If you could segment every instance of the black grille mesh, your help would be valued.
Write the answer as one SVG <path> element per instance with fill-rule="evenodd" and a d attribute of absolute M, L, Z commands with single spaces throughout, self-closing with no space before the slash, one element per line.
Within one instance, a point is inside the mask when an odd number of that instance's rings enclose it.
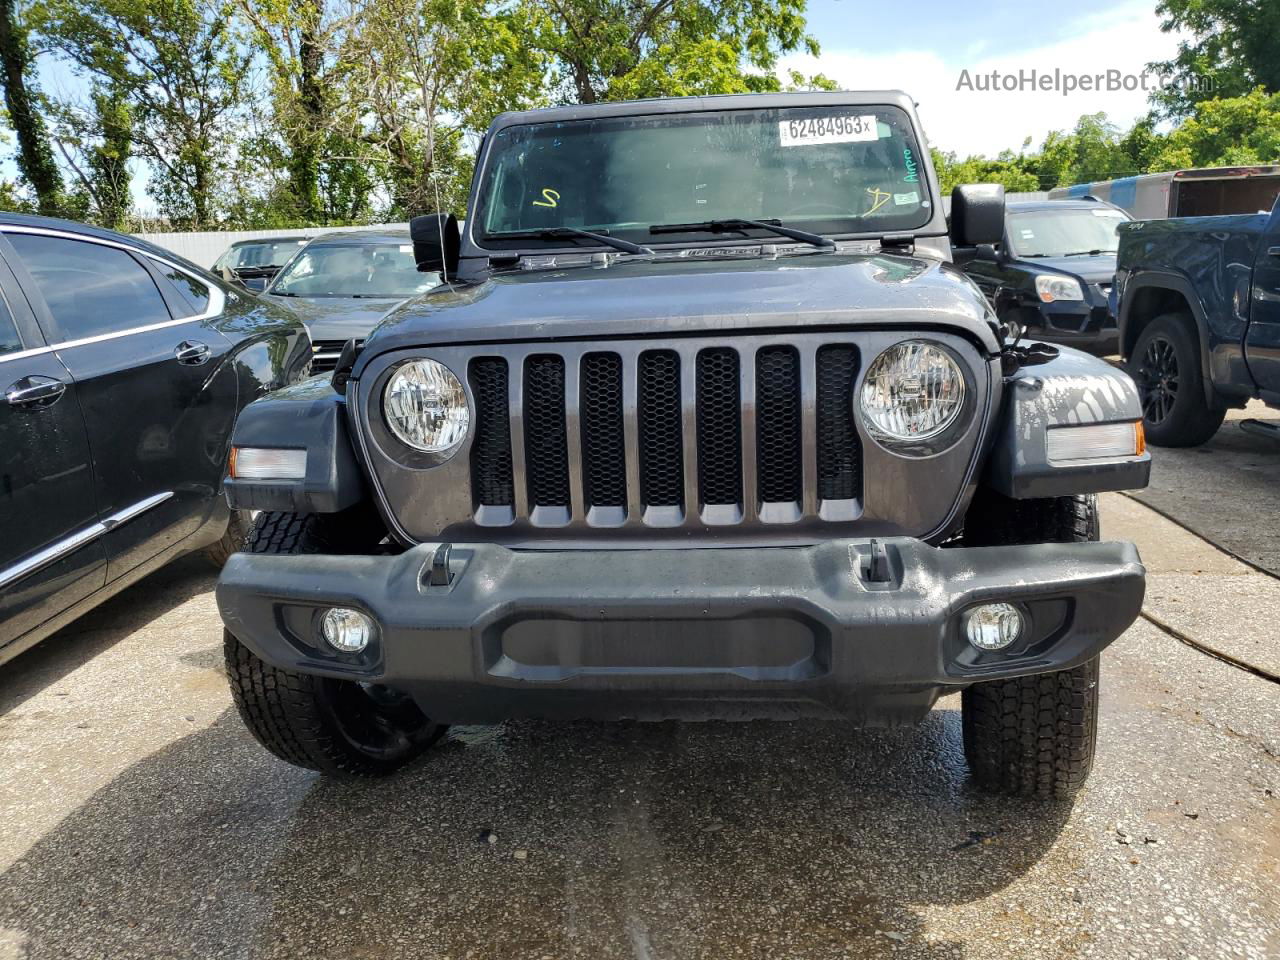
<path fill-rule="evenodd" d="M 798 353 L 791 347 L 768 347 L 760 350 L 756 357 L 758 494 L 762 502 L 800 502 L 802 487 L 801 430 L 801 415 Z"/>
<path fill-rule="evenodd" d="M 526 465 L 530 506 L 568 506 L 570 502 L 567 445 L 564 402 L 565 394 L 564 362 L 560 356 L 537 355 L 526 358 L 524 388 L 524 424 Z"/>
<path fill-rule="evenodd" d="M 739 361 L 737 352 L 729 348 L 713 348 L 700 351 L 697 357 L 697 416 L 699 495 L 703 504 L 740 504 L 742 499 L 741 405 L 739 381 Z"/>
<path fill-rule="evenodd" d="M 626 485 L 622 393 L 622 361 L 617 353 L 589 353 L 582 357 L 580 396 L 584 493 L 587 505 L 620 507 L 626 504 Z"/>
<path fill-rule="evenodd" d="M 508 403 L 508 369 L 506 361 L 500 358 L 476 358 L 470 363 L 470 379 L 477 412 L 476 430 L 471 452 L 472 486 L 477 503 L 485 505 L 511 505 L 513 501 L 513 482 Z"/>
<path fill-rule="evenodd" d="M 639 441 L 641 494 L 644 504 L 656 506 L 677 506 L 683 504 L 683 469 L 679 357 L 673 350 L 645 351 L 640 355 L 638 373 Z"/>
<path fill-rule="evenodd" d="M 860 444 L 853 420 L 853 389 L 858 360 L 856 348 L 846 345 L 820 347 L 816 360 L 817 398 L 817 443 L 818 497 L 822 500 L 845 500 L 857 498 L 861 487 L 861 467 Z"/>

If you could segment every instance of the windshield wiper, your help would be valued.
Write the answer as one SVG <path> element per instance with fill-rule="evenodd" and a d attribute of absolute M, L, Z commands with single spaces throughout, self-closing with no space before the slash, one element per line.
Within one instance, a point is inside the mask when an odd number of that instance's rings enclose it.
<path fill-rule="evenodd" d="M 1092 249 L 1094 250 L 1069 252 L 1062 254 L 1063 257 L 1086 256 L 1097 256 L 1106 253 L 1113 253 L 1117 251 L 1106 251 L 1099 249 Z"/>
<path fill-rule="evenodd" d="M 648 230 L 652 234 L 676 233 L 705 231 L 714 233 L 741 232 L 748 228 L 761 229 L 792 239 L 821 247 L 833 248 L 837 245 L 829 238 L 783 225 L 778 219 L 754 220 L 735 218 L 728 218 L 694 223 L 653 225 Z"/>
<path fill-rule="evenodd" d="M 486 239 L 496 239 L 500 240 L 529 238 L 552 239 L 575 237 L 590 239 L 625 253 L 653 255 L 654 251 L 650 248 L 612 237 L 606 232 L 594 232 L 572 227 L 563 226 L 535 230 L 517 231 L 486 235 Z"/>

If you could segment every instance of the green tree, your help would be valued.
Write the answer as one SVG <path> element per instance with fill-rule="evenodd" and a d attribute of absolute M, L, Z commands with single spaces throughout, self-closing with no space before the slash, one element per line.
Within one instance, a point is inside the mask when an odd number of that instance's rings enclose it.
<path fill-rule="evenodd" d="M 470 0 L 364 0 L 340 52 L 343 71 L 339 85 L 349 96 L 338 115 L 338 134 L 362 145 L 364 159 L 391 194 L 393 216 L 408 216 L 438 207 L 463 213 L 477 138 L 497 113 L 540 103 L 545 73 L 544 59 L 524 41 L 530 31 L 522 8 L 493 7 Z"/>
<path fill-rule="evenodd" d="M 1180 42 L 1176 56 L 1171 60 L 1153 64 L 1151 68 L 1164 74 L 1176 82 L 1151 97 L 1165 117 L 1187 117 L 1201 100 L 1240 97 L 1259 85 L 1272 94 L 1280 91 L 1280 4 L 1273 0 L 1160 0 L 1155 10 L 1162 16 L 1161 30 L 1189 34 L 1189 38 Z"/>
<path fill-rule="evenodd" d="M 20 19 L 15 0 L 0 0 L 0 65 L 3 69 L 4 96 L 9 119 L 18 139 L 17 167 L 23 178 L 35 193 L 38 212 L 53 216 L 60 212 L 62 183 L 39 108 L 40 92 L 32 76 L 34 62 L 29 43 L 27 25 Z"/>
<path fill-rule="evenodd" d="M 179 225 L 197 229 L 215 223 L 220 176 L 227 168 L 237 132 L 234 128 L 251 53 L 234 35 L 232 0 L 41 0 L 40 31 L 50 45 L 77 69 L 126 102 L 133 118 L 132 137 L 138 153 L 151 165 L 150 191 L 164 213 Z"/>
<path fill-rule="evenodd" d="M 78 184 L 84 208 L 80 214 L 108 228 L 121 229 L 126 225 L 131 206 L 130 175 L 128 165 L 132 149 L 132 119 L 127 101 L 110 90 L 98 86 L 92 90 L 88 103 L 54 102 L 50 108 L 54 140 L 73 179 Z"/>
<path fill-rule="evenodd" d="M 630 98 L 780 90 L 783 85 L 776 72 L 779 55 L 795 51 L 820 52 L 816 40 L 805 33 L 805 0 L 522 0 L 534 29 L 531 42 L 549 57 L 553 66 L 555 96 L 562 101 L 586 103 Z M 826 78 L 791 77 L 791 86 L 831 86 Z"/>
<path fill-rule="evenodd" d="M 972 156 L 959 160 L 955 153 L 942 151 L 931 147 L 931 154 L 942 194 L 947 197 L 956 185 L 979 183 L 996 183 L 1004 185 L 1007 192 L 1032 192 L 1040 189 L 1037 176 L 1025 169 L 1026 157 L 1007 150 L 994 159 Z"/>
<path fill-rule="evenodd" d="M 1195 167 L 1268 164 L 1280 162 L 1280 93 L 1269 94 L 1259 88 L 1242 97 L 1203 101 L 1195 105 L 1192 114 L 1164 139 L 1150 166 L 1151 172 Z"/>

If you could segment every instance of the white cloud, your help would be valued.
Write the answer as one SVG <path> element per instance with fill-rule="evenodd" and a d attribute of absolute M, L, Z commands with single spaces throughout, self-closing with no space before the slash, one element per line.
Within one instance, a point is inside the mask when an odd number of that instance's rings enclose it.
<path fill-rule="evenodd" d="M 781 67 L 808 73 L 823 72 L 845 90 L 903 88 L 917 100 L 922 123 L 933 146 L 962 155 L 994 155 L 1004 149 L 1019 149 L 1028 135 L 1037 146 L 1049 131 L 1073 127 L 1081 115 L 1105 110 L 1111 120 L 1124 127 L 1149 110 L 1148 93 L 1141 90 L 1053 92 L 1036 91 L 994 92 L 956 88 L 965 68 L 976 85 L 978 76 L 996 71 L 1006 76 L 1029 70 L 1052 74 L 1056 68 L 1075 75 L 1093 75 L 1116 69 L 1123 74 L 1141 74 L 1147 63 L 1172 58 L 1179 37 L 1161 32 L 1150 0 L 1139 0 L 1060 28 L 1029 25 L 1024 42 L 1015 51 L 982 57 L 983 44 L 971 44 L 974 60 L 949 60 L 929 49 L 888 54 L 851 49 L 825 49 L 819 57 L 795 56 L 785 58 Z M 1046 31 L 1043 42 L 1036 37 L 1037 28 Z"/>

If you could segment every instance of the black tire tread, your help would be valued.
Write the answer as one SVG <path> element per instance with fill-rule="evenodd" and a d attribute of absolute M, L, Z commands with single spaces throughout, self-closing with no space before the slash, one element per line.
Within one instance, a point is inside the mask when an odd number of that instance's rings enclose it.
<path fill-rule="evenodd" d="M 445 729 L 437 725 L 433 732 L 415 743 L 413 749 L 393 757 L 371 757 L 357 750 L 343 738 L 325 706 L 324 679 L 274 667 L 259 658 L 229 631 L 224 631 L 224 663 L 238 714 L 256 740 L 280 760 L 338 778 L 347 779 L 385 776 L 407 763 L 438 739 Z M 346 536 L 359 535 L 367 546 L 371 536 L 357 519 L 328 515 L 261 512 L 245 540 L 244 549 L 252 553 L 309 554 L 335 552 Z"/>
<path fill-rule="evenodd" d="M 1090 774 L 1096 749 L 1100 661 L 1096 657 L 1072 669 L 973 684 L 962 692 L 962 718 L 964 749 L 974 779 L 984 790 L 1009 795 L 1041 799 L 1069 799 L 1082 787 Z M 1094 495 L 1014 501 L 987 492 L 976 501 L 966 518 L 964 541 L 967 546 L 1027 543 L 1078 542 L 1100 539 L 1097 503 Z"/>

